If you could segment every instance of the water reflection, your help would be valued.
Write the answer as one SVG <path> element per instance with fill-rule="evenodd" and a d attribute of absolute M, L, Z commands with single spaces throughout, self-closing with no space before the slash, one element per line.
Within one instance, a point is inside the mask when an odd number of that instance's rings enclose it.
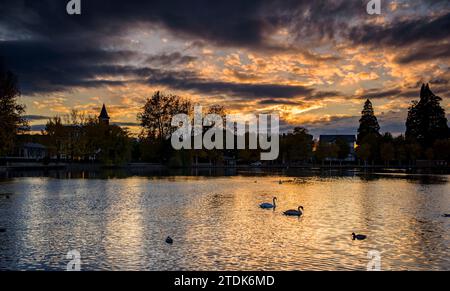
<path fill-rule="evenodd" d="M 197 176 L 135 177 L 116 179 L 93 179 L 88 173 L 84 179 L 71 175 L 70 179 L 58 177 L 9 178 L 0 182 L 0 193 L 13 193 L 10 199 L 0 197 L 0 226 L 7 229 L 7 233 L 0 233 L 0 269 L 31 269 L 64 270 L 67 263 L 65 256 L 69 250 L 79 250 L 82 256 L 82 268 L 86 270 L 112 269 L 117 270 L 364 270 L 368 262 L 367 252 L 374 249 L 382 252 L 382 268 L 386 270 L 420 270 L 425 269 L 450 270 L 450 220 L 441 216 L 449 211 L 450 200 L 448 176 L 420 176 L 404 174 L 363 175 L 350 171 L 343 175 L 328 173 L 280 176 L 269 173 L 252 174 L 247 172 L 236 176 L 214 177 Z M 282 216 L 282 211 L 295 208 L 299 205 L 305 206 L 304 216 L 300 219 Z M 266 211 L 259 208 L 259 203 L 271 200 L 274 195 L 278 197 L 277 211 Z M 369 237 L 365 242 L 351 241 L 351 232 L 363 233 Z M 164 241 L 169 234 L 174 240 L 174 246 L 168 246 Z"/>

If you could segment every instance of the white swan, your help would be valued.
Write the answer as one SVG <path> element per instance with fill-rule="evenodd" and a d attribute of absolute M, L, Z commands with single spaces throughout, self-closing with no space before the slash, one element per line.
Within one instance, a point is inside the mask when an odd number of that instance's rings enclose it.
<path fill-rule="evenodd" d="M 276 207 L 276 203 L 277 199 L 275 196 L 273 199 L 273 204 L 269 203 L 264 203 L 260 204 L 260 208 L 265 209 L 275 209 Z"/>
<path fill-rule="evenodd" d="M 299 217 L 303 215 L 304 210 L 303 206 L 299 206 L 298 209 L 299 210 L 288 210 L 283 213 L 284 215 L 289 216 L 297 216 Z"/>

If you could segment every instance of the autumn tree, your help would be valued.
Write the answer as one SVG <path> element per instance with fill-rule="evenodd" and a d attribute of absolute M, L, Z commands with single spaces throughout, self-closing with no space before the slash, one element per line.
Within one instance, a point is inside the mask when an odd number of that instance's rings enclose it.
<path fill-rule="evenodd" d="M 142 111 L 137 117 L 143 129 L 141 135 L 145 138 L 162 141 L 167 140 L 173 132 L 173 129 L 171 125 L 172 117 L 175 115 L 183 113 L 189 113 L 191 105 L 190 101 L 187 100 L 175 95 L 167 94 L 157 91 L 148 99 L 147 99 Z"/>

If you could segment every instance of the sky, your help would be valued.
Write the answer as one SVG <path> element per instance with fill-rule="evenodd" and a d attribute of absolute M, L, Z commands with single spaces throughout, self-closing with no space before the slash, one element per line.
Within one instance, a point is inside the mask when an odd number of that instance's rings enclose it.
<path fill-rule="evenodd" d="M 27 117 L 34 130 L 42 129 L 50 116 L 67 114 L 73 109 L 91 115 L 97 115 L 105 102 L 113 124 L 129 127 L 134 133 L 140 130 L 135 116 L 140 112 L 146 100 L 157 90 L 190 98 L 198 105 L 222 104 L 230 113 L 279 112 L 283 131 L 298 126 L 306 127 L 313 134 L 356 134 L 360 113 L 365 100 L 371 98 L 383 132 L 402 134 L 410 101 L 418 99 L 421 83 L 428 83 L 435 94 L 443 98 L 442 106 L 450 113 L 450 68 L 450 0 L 381 0 L 381 15 L 368 15 L 365 0 L 336 0 L 322 1 L 300 0 L 162 0 L 158 1 L 112 0 L 81 0 L 82 15 L 66 14 L 66 0 L 0 0 L 0 53 L 7 65 L 19 78 L 22 95 L 20 101 L 27 106 Z"/>

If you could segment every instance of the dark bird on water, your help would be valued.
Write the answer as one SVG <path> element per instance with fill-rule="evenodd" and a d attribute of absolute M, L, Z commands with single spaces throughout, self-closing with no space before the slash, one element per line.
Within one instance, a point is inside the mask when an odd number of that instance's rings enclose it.
<path fill-rule="evenodd" d="M 0 228 L 0 233 L 5 233 L 6 231 L 6 229 L 2 228 Z"/>
<path fill-rule="evenodd" d="M 364 240 L 368 237 L 365 235 L 364 235 L 352 233 L 352 239 L 355 240 Z"/>
<path fill-rule="evenodd" d="M 0 196 L 4 196 L 6 199 L 10 199 L 10 196 L 13 194 L 9 193 L 1 193 Z"/>
<path fill-rule="evenodd" d="M 450 214 L 444 214 L 443 217 L 450 218 Z"/>
<path fill-rule="evenodd" d="M 297 210 L 288 210 L 283 213 L 284 215 L 289 216 L 295 216 L 299 217 L 303 215 L 304 210 L 303 206 L 299 206 Z"/>
<path fill-rule="evenodd" d="M 269 203 L 264 203 L 260 204 L 260 208 L 265 209 L 275 209 L 276 207 L 276 203 L 277 199 L 275 196 L 273 199 L 273 204 Z"/>
<path fill-rule="evenodd" d="M 168 237 L 167 237 L 165 242 L 168 244 L 173 244 L 173 240 L 170 236 Z"/>

